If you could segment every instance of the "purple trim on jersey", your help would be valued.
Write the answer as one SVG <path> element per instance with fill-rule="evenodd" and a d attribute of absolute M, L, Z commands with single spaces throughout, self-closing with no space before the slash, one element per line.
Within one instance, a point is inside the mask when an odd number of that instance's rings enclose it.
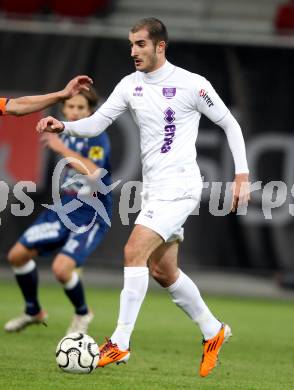
<path fill-rule="evenodd" d="M 166 123 L 168 123 L 164 128 L 164 142 L 161 148 L 161 153 L 167 153 L 171 148 L 171 144 L 173 143 L 173 139 L 175 135 L 176 130 L 176 126 L 171 124 L 174 122 L 175 118 L 175 113 L 169 106 L 164 112 L 165 116 L 164 119 Z"/>

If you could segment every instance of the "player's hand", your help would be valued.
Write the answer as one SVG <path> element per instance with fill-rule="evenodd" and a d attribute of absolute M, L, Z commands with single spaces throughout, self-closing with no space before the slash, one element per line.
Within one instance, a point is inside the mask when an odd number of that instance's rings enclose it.
<path fill-rule="evenodd" d="M 57 134 L 47 133 L 42 133 L 41 136 L 41 142 L 44 147 L 47 147 L 54 151 L 58 153 L 60 153 L 64 150 L 65 146 L 62 141 L 58 136 Z"/>
<path fill-rule="evenodd" d="M 233 192 L 233 197 L 231 211 L 235 212 L 238 208 L 238 207 L 242 205 L 247 204 L 250 199 L 250 191 L 249 174 L 247 173 L 239 173 L 241 174 L 236 174 L 235 177 L 232 188 Z"/>
<path fill-rule="evenodd" d="M 52 133 L 61 133 L 64 129 L 64 124 L 53 117 L 49 116 L 48 117 L 41 119 L 38 123 L 36 127 L 37 132 L 41 133 L 45 132 Z"/>
<path fill-rule="evenodd" d="M 62 95 L 64 99 L 67 99 L 72 97 L 76 95 L 80 92 L 84 90 L 88 91 L 90 86 L 94 83 L 93 82 L 91 78 L 85 75 L 80 75 L 71 80 L 62 91 Z"/>

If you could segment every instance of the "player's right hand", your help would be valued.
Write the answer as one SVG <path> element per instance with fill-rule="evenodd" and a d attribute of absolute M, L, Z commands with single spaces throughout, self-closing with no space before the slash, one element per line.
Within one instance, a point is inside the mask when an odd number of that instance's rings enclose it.
<path fill-rule="evenodd" d="M 68 99 L 76 95 L 82 91 L 89 91 L 90 86 L 93 84 L 93 80 L 89 77 L 85 75 L 81 75 L 76 77 L 70 81 L 68 83 L 62 92 L 63 96 L 63 99 Z"/>
<path fill-rule="evenodd" d="M 45 132 L 54 133 L 61 133 L 64 129 L 64 124 L 58 120 L 53 117 L 49 116 L 48 117 L 41 119 L 38 123 L 36 127 L 37 132 L 41 133 Z"/>

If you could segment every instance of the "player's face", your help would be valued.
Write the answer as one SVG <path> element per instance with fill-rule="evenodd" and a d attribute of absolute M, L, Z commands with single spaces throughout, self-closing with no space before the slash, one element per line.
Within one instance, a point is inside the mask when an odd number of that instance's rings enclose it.
<path fill-rule="evenodd" d="M 141 71 L 146 73 L 154 71 L 160 67 L 164 63 L 165 59 L 165 52 L 164 50 L 165 46 L 165 42 L 160 42 L 155 46 L 153 42 L 149 37 L 149 33 L 145 28 L 134 33 L 130 32 L 129 34 L 129 38 L 131 49 L 131 56 L 134 60 L 136 70 Z"/>
<path fill-rule="evenodd" d="M 79 94 L 65 101 L 63 107 L 62 111 L 64 115 L 66 120 L 71 121 L 73 121 L 81 119 L 90 116 L 91 113 L 87 99 L 82 95 Z"/>

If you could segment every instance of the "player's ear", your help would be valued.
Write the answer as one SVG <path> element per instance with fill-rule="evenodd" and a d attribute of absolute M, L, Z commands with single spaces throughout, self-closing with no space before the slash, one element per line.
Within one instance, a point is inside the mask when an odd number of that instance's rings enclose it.
<path fill-rule="evenodd" d="M 166 48 L 166 44 L 165 41 L 160 41 L 157 45 L 157 53 L 160 54 L 165 53 Z"/>

